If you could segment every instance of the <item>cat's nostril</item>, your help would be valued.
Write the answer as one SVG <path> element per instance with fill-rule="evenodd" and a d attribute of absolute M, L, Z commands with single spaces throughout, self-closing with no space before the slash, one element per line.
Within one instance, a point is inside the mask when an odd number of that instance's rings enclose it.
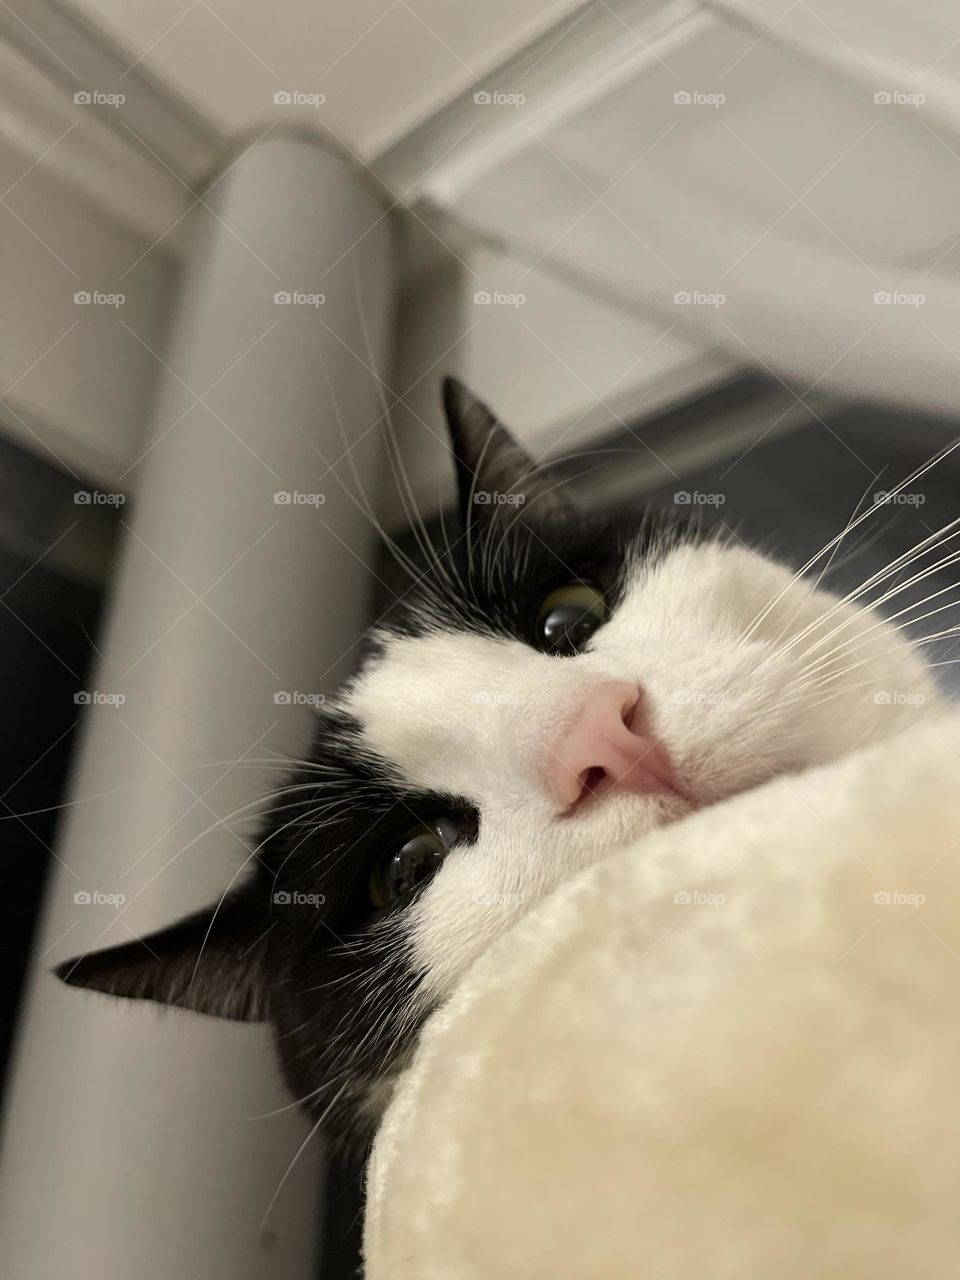
<path fill-rule="evenodd" d="M 591 796 L 596 797 L 602 791 L 604 782 L 608 780 L 607 770 L 600 766 L 592 766 L 582 772 L 579 779 L 581 786 L 579 802 Z"/>
<path fill-rule="evenodd" d="M 623 682 L 610 681 L 596 685 L 588 691 L 574 723 L 566 729 L 556 748 L 548 753 L 547 785 L 562 814 L 568 814 L 584 803 L 617 791 L 639 795 L 676 794 L 671 765 L 663 745 L 645 730 L 646 715 L 640 714 L 641 693 L 637 686 Z"/>

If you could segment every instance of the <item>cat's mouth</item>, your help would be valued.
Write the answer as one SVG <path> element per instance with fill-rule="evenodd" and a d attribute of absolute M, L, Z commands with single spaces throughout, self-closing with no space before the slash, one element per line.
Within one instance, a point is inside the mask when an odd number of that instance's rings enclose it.
<path fill-rule="evenodd" d="M 680 800 L 688 810 L 701 806 L 680 777 L 664 744 L 653 738 L 645 740 L 635 755 L 611 758 L 603 765 L 593 765 L 582 771 L 578 778 L 580 789 L 576 797 L 559 816 L 564 819 L 569 819 L 594 808 L 615 796 L 637 796 L 667 802 Z"/>

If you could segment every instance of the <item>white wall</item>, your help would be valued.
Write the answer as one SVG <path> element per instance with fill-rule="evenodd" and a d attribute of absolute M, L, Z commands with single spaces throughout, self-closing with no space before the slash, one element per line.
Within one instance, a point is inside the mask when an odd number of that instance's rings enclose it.
<path fill-rule="evenodd" d="M 166 230 L 179 219 L 185 205 L 183 188 L 131 145 L 126 144 L 10 46 L 0 43 L 0 340 L 0 427 L 27 447 L 98 483 L 124 487 L 126 469 L 142 448 L 160 372 L 168 321 L 178 285 L 180 239 Z M 122 306 L 77 305 L 75 293 L 123 294 Z"/>
<path fill-rule="evenodd" d="M 274 0 L 218 0 L 211 6 L 184 0 L 79 0 L 81 9 L 96 20 L 153 69 L 226 131 L 261 126 L 266 119 L 302 119 L 329 129 L 366 160 L 529 41 L 583 5 L 581 0 L 486 0 L 481 4 L 453 3 L 449 0 Z M 325 95 L 320 107 L 274 104 L 273 95 L 278 90 Z"/>

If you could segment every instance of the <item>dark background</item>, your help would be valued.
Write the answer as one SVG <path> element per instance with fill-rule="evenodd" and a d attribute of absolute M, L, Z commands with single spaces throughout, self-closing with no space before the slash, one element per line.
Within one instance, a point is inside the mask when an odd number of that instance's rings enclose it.
<path fill-rule="evenodd" d="M 87 687 L 86 677 L 120 529 L 117 508 L 75 504 L 76 490 L 96 487 L 4 441 L 0 441 L 0 709 L 4 729 L 0 741 L 0 952 L 0 1091 L 5 1083 L 15 1022 L 43 890 L 52 863 L 70 759 L 82 708 L 74 702 L 75 693 Z"/>

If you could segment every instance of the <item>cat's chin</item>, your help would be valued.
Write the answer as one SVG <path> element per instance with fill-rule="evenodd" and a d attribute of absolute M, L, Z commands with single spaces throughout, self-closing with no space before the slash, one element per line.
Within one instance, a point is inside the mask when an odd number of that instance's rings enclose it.
<path fill-rule="evenodd" d="M 687 793 L 676 792 L 644 796 L 623 795 L 609 796 L 594 804 L 582 806 L 562 819 L 577 836 L 578 840 L 591 841 L 608 848 L 620 848 L 659 828 L 681 820 L 704 806 Z"/>

